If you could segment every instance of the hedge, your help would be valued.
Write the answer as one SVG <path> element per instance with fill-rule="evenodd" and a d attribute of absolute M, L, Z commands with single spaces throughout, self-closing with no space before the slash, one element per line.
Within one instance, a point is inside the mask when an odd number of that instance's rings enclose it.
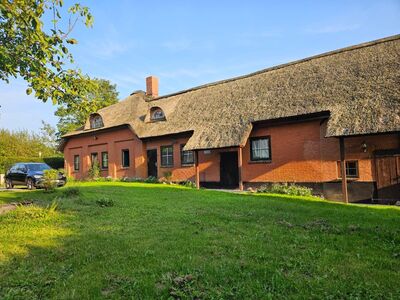
<path fill-rule="evenodd" d="M 20 162 L 43 162 L 47 164 L 52 168 L 57 169 L 63 168 L 64 166 L 64 158 L 60 156 L 48 157 L 41 158 L 37 157 L 23 157 L 16 156 L 12 157 L 0 157 L 0 174 L 4 174 L 13 164 Z"/>

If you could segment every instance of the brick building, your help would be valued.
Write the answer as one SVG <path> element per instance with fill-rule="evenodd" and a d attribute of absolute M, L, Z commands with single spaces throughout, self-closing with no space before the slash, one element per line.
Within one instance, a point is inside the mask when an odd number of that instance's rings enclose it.
<path fill-rule="evenodd" d="M 123 177 L 161 177 L 170 172 L 174 181 L 193 180 L 198 186 L 213 187 L 242 188 L 276 182 L 292 182 L 313 187 L 314 191 L 325 195 L 327 199 L 357 201 L 374 198 L 387 199 L 400 198 L 400 35 L 334 51 L 256 72 L 248 75 L 208 84 L 164 96 L 158 96 L 158 79 L 150 75 L 146 80 L 146 92 L 138 91 L 118 103 L 102 109 L 91 115 L 84 127 L 65 135 L 61 144 L 65 157 L 65 169 L 69 176 L 85 178 L 93 160 L 98 160 L 102 169 L 102 176 Z"/>

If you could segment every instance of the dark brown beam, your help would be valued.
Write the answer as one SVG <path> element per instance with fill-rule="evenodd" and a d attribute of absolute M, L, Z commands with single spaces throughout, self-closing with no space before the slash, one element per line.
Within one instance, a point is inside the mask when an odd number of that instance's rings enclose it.
<path fill-rule="evenodd" d="M 199 189 L 200 187 L 200 183 L 199 166 L 199 157 L 198 150 L 196 150 L 194 151 L 195 157 L 195 171 L 196 175 L 195 173 L 196 188 Z"/>
<path fill-rule="evenodd" d="M 343 202 L 347 204 L 348 202 L 348 194 L 347 183 L 346 170 L 345 151 L 345 146 L 344 137 L 340 137 L 339 139 L 340 149 L 340 160 L 341 170 L 342 188 Z"/>

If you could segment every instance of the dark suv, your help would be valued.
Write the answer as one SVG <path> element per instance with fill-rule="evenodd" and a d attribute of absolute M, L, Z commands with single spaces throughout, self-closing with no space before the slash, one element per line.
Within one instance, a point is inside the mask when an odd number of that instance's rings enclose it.
<path fill-rule="evenodd" d="M 51 169 L 47 164 L 43 163 L 17 163 L 12 166 L 6 173 L 5 178 L 6 188 L 10 189 L 14 187 L 14 185 L 26 185 L 28 189 L 33 189 L 37 187 L 42 187 L 43 183 L 43 179 L 44 171 Z M 56 179 L 57 186 L 61 186 L 65 185 L 66 181 L 66 177 L 60 172 L 57 181 Z"/>

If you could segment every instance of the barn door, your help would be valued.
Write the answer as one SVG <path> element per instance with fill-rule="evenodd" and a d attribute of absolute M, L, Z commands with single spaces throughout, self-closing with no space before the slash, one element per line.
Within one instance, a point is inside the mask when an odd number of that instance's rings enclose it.
<path fill-rule="evenodd" d="M 396 200 L 400 200 L 400 154 L 395 154 L 397 155 L 383 156 L 378 155 L 375 157 L 376 179 L 378 199 Z"/>

